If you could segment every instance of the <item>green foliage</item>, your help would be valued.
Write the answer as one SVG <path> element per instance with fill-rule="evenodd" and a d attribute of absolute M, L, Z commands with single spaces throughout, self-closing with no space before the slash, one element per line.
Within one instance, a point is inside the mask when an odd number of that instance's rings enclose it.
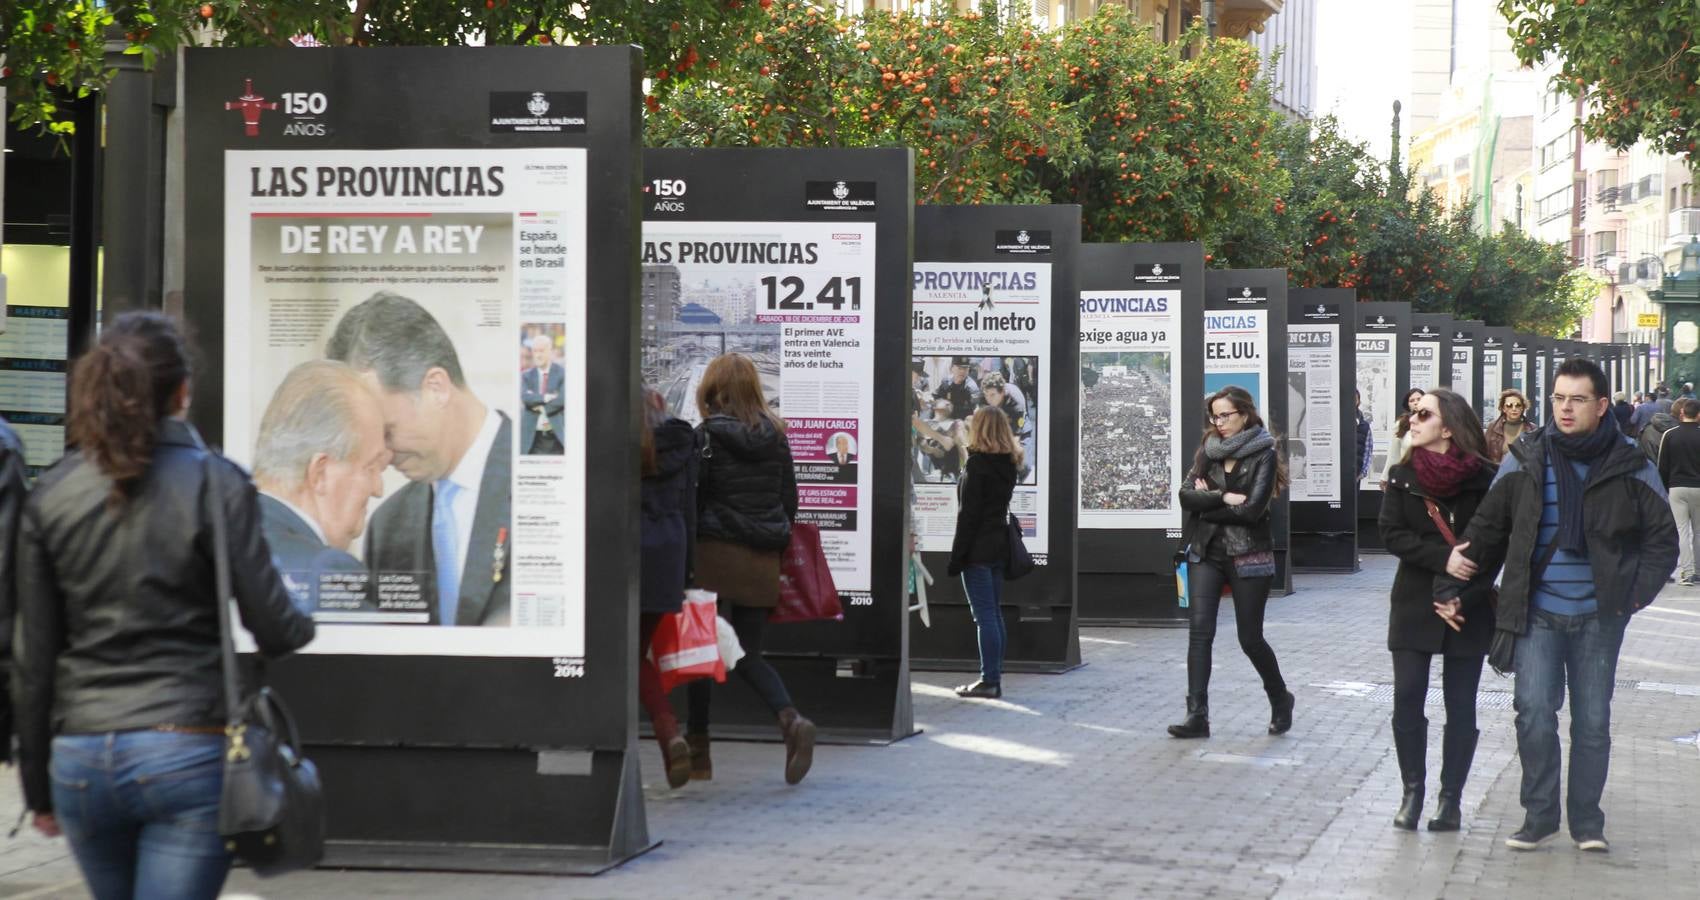
<path fill-rule="evenodd" d="M 1525 64 L 1557 59 L 1561 67 L 1551 86 L 1573 97 L 1587 90 L 1594 101 L 1583 124 L 1586 136 L 1623 150 L 1644 138 L 1657 150 L 1673 155 L 1695 152 L 1700 124 L 1700 48 L 1694 45 L 1695 32 L 1700 31 L 1700 4 L 1685 0 L 1502 0 L 1498 9 L 1509 23 L 1515 52 Z"/>
<path fill-rule="evenodd" d="M 1087 241 L 1200 240 L 1209 243 L 1230 228 L 1245 207 L 1271 205 L 1291 181 L 1266 144 L 1279 126 L 1254 49 L 1238 41 L 1202 42 L 1193 58 L 1183 60 L 1121 7 L 1106 5 L 1097 15 L 1050 33 L 1036 34 L 1018 11 L 1005 20 L 979 10 L 931 16 L 874 12 L 846 21 L 814 7 L 787 3 L 770 7 L 768 23 L 694 79 L 669 79 L 671 95 L 650 97 L 645 139 L 656 146 L 911 146 L 917 148 L 916 195 L 922 203 L 1080 203 Z"/>
<path fill-rule="evenodd" d="M 718 53 L 760 16 L 758 5 L 737 0 L 646 0 L 640 3 L 575 3 L 564 0 L 435 0 L 409 3 L 333 0 L 136 0 L 124 4 L 91 0 L 5 0 L 0 3 L 0 56 L 5 57 L 0 79 L 13 107 L 11 120 L 63 134 L 71 132 L 71 123 L 59 120 L 59 102 L 68 95 L 83 96 L 107 83 L 113 70 L 104 54 L 108 38 L 124 53 L 141 55 L 148 66 L 161 54 L 198 39 L 228 46 L 401 45 L 640 44 L 648 65 L 683 71 Z"/>

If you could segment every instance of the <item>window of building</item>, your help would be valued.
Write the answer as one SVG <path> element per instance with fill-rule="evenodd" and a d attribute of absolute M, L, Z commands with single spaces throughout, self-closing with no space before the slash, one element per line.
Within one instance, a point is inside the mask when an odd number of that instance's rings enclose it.
<path fill-rule="evenodd" d="M 1568 188 L 1562 188 L 1541 198 L 1537 203 L 1536 217 L 1539 222 L 1544 223 L 1553 219 L 1570 214 L 1573 205 L 1572 200 L 1572 191 Z"/>
<path fill-rule="evenodd" d="M 1593 234 L 1593 244 L 1596 257 L 1601 258 L 1615 255 L 1618 248 L 1618 234 L 1614 231 L 1604 231 Z"/>

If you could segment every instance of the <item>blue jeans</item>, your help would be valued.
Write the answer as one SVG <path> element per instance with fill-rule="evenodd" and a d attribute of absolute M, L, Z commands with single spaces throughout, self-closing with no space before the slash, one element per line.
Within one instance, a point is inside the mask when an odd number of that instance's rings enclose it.
<path fill-rule="evenodd" d="M 1007 640 L 1007 631 L 1001 608 L 1001 599 L 1004 568 L 1002 564 L 990 565 L 969 565 L 962 571 L 961 578 L 977 628 L 982 682 L 1000 686 L 1003 662 Z"/>
<path fill-rule="evenodd" d="M 52 741 L 50 765 L 54 810 L 90 890 L 97 900 L 217 898 L 232 861 L 217 830 L 222 778 L 222 739 L 221 735 L 139 730 L 113 733 L 62 735 Z"/>
<path fill-rule="evenodd" d="M 1529 633 L 1516 641 L 1514 699 L 1519 756 L 1522 768 L 1521 800 L 1527 825 L 1541 831 L 1556 829 L 1560 820 L 1560 751 L 1557 714 L 1564 704 L 1567 683 L 1571 702 L 1570 767 L 1565 811 L 1572 837 L 1603 834 L 1604 816 L 1600 803 L 1608 772 L 1610 748 L 1610 708 L 1617 664 L 1627 619 L 1591 614 L 1571 617 L 1531 609 Z"/>

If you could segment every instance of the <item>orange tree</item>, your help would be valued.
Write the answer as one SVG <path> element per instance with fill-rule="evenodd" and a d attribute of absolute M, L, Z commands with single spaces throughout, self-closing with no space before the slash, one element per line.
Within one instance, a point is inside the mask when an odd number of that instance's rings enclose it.
<path fill-rule="evenodd" d="M 1249 206 L 1269 206 L 1290 181 L 1266 143 L 1278 123 L 1253 47 L 1234 41 L 1204 42 L 1193 35 L 1197 53 L 1185 60 L 1117 5 L 1054 32 L 1034 32 L 1020 11 L 1001 21 L 990 9 L 927 15 L 872 13 L 847 21 L 807 4 L 774 2 L 766 25 L 688 80 L 669 75 L 667 93 L 651 95 L 645 140 L 656 146 L 910 146 L 916 148 L 916 196 L 922 203 L 1080 203 L 1086 240 L 1214 240 Z"/>

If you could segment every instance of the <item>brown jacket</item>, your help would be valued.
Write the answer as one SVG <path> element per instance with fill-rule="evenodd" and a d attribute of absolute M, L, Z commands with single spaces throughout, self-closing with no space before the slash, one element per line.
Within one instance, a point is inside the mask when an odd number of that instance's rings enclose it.
<path fill-rule="evenodd" d="M 1484 432 L 1488 457 L 1495 463 L 1502 462 L 1506 453 L 1507 443 L 1505 431 L 1505 422 L 1503 414 L 1485 427 Z M 1522 421 L 1522 428 L 1518 435 L 1539 429 L 1526 417 Z"/>

